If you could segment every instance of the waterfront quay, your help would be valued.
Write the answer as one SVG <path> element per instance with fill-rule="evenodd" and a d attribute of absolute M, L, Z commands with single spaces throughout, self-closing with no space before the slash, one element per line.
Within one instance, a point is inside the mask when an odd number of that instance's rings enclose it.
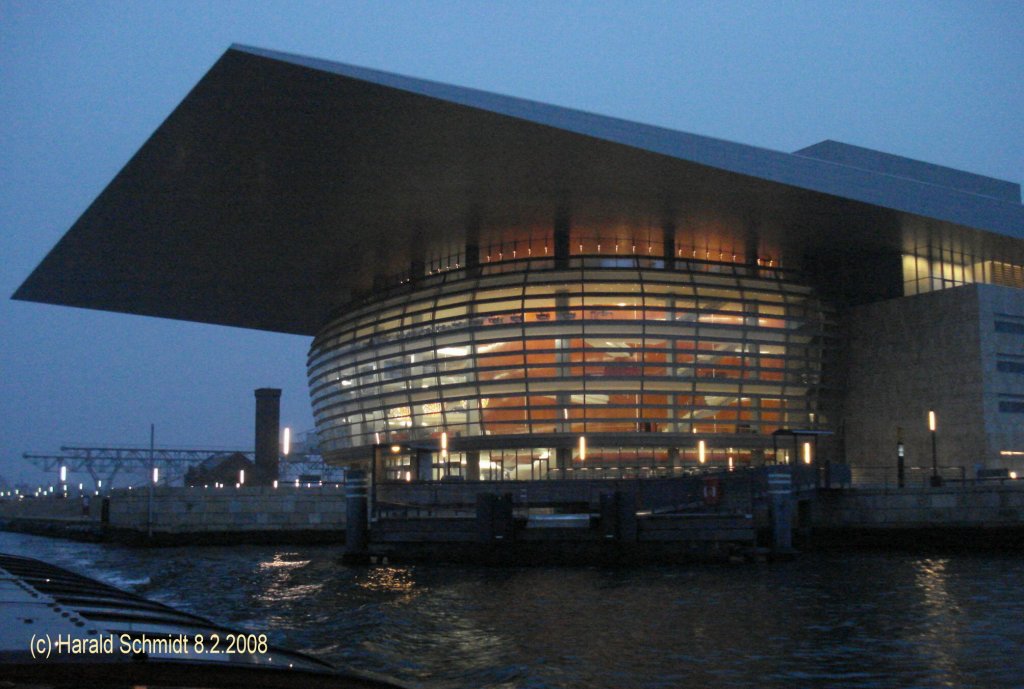
<path fill-rule="evenodd" d="M 815 476 L 785 467 L 766 468 L 665 479 L 589 479 L 548 481 L 415 482 L 370 486 L 353 473 L 347 485 L 282 485 L 278 487 L 159 487 L 152 489 L 118 489 L 92 499 L 87 511 L 81 499 L 50 496 L 0 500 L 0 521 L 4 529 L 69 538 L 147 545 L 274 543 L 321 543 L 345 546 L 346 557 L 357 563 L 381 559 L 482 562 L 622 562 L 760 559 L 818 547 L 899 546 L 986 547 L 1024 549 L 1024 481 L 967 481 L 904 487 L 822 487 Z"/>

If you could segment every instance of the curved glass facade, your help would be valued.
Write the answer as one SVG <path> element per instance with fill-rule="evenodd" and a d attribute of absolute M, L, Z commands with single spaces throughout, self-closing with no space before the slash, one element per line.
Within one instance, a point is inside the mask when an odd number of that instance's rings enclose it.
<path fill-rule="evenodd" d="M 525 448 L 531 466 L 561 445 L 575 446 L 575 437 L 585 435 L 590 446 L 590 467 L 605 461 L 622 462 L 623 453 L 641 463 L 694 454 L 700 437 L 716 447 L 729 446 L 730 461 L 750 461 L 750 450 L 765 447 L 765 438 L 780 427 L 812 428 L 816 421 L 826 314 L 810 288 L 785 280 L 780 271 L 738 264 L 691 261 L 666 271 L 661 260 L 599 257 L 574 257 L 560 270 L 548 259 L 516 259 L 447 271 L 356 305 L 324 328 L 312 345 L 308 366 L 312 402 L 321 444 L 327 456 L 355 456 L 354 451 L 378 444 L 437 443 L 442 433 L 458 444 L 480 449 Z"/>

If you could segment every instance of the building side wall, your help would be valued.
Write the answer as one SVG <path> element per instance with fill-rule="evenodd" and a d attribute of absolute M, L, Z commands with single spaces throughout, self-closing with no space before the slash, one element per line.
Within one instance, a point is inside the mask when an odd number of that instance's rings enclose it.
<path fill-rule="evenodd" d="M 994 285 L 979 285 L 978 289 L 980 314 L 980 336 L 984 385 L 984 425 L 988 443 L 986 461 L 987 467 L 1004 467 L 1024 477 L 1024 290 Z"/>
<path fill-rule="evenodd" d="M 901 438 L 905 445 L 906 466 L 932 466 L 931 436 L 928 429 L 928 411 L 935 410 L 937 418 L 936 447 L 939 466 L 964 466 L 969 472 L 989 454 L 983 402 L 986 386 L 983 370 L 978 285 L 971 285 L 882 302 L 853 309 L 846 316 L 847 343 L 847 387 L 842 421 L 847 461 L 857 470 L 890 471 L 895 476 L 897 440 Z"/>

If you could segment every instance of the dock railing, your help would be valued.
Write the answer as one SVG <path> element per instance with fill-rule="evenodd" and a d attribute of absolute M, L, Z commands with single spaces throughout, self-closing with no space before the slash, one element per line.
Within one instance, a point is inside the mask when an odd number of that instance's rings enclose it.
<path fill-rule="evenodd" d="M 891 489 L 895 490 L 900 488 L 899 473 L 897 466 L 891 465 L 851 465 L 851 487 L 858 488 Z M 909 488 L 927 487 L 931 484 L 934 468 L 930 466 L 904 466 L 903 486 Z M 941 465 L 936 469 L 944 484 L 966 485 L 976 479 L 969 479 L 966 466 Z"/>

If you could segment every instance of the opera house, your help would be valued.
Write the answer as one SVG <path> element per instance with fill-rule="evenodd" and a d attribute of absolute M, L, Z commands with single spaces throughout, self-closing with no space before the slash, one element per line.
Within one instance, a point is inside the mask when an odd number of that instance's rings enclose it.
<path fill-rule="evenodd" d="M 930 465 L 935 440 L 939 465 L 1024 468 L 1024 213 L 1018 184 L 831 141 L 784 153 L 448 85 L 250 47 L 232 46 L 98 197 L 14 295 L 19 299 L 313 336 L 308 363 L 310 394 L 322 451 L 329 461 L 357 466 L 375 460 L 379 480 L 486 480 L 679 475 L 707 466 L 738 467 L 774 462 L 893 464 L 899 442 L 911 464 Z"/>

